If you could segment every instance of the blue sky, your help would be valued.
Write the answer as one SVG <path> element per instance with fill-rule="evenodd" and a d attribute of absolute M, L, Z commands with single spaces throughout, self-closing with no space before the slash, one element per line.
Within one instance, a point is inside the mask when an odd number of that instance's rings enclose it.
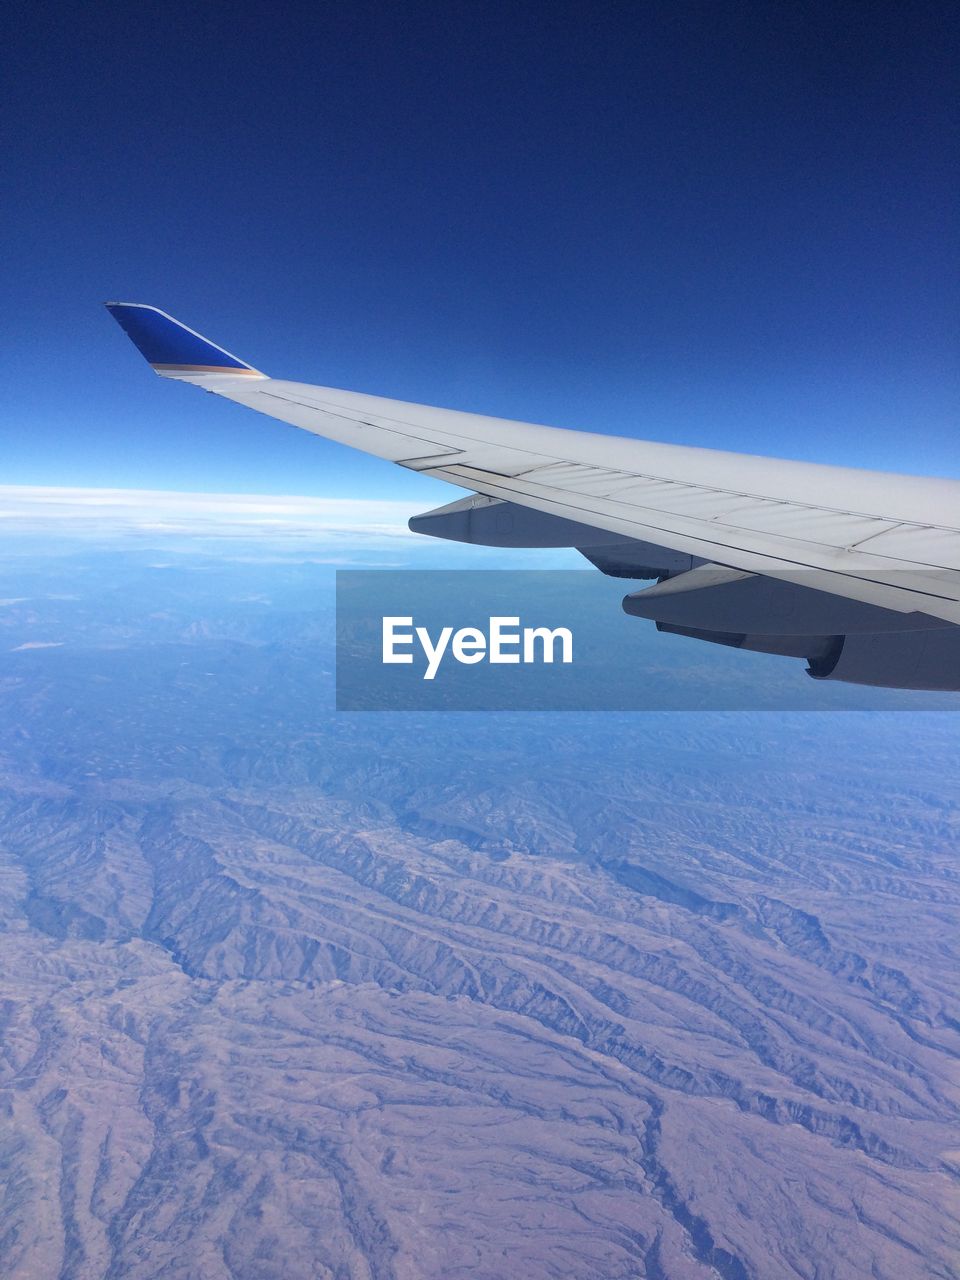
<path fill-rule="evenodd" d="M 450 490 L 152 377 L 99 304 L 116 297 L 156 303 L 271 374 L 560 425 L 857 465 L 958 474 L 957 18 L 946 4 L 384 4 L 39 6 L 23 11 L 6 39 L 3 114 L 8 185 L 4 404 L 1 423 L 5 482 L 372 496 L 432 505 Z"/>

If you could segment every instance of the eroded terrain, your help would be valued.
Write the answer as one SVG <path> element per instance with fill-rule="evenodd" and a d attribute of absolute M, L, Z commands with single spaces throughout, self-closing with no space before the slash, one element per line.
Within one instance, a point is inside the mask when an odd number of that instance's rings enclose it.
<path fill-rule="evenodd" d="M 30 593 L 23 566 L 3 589 L 0 709 L 0 1275 L 21 1278 L 168 1277 L 387 1280 L 478 1278 L 943 1278 L 960 1275 L 960 1003 L 957 984 L 960 800 L 954 773 L 960 734 L 952 715 L 334 716 L 330 711 L 328 623 L 237 598 L 234 578 L 216 591 L 183 569 L 156 587 L 145 572 L 90 560 L 74 604 Z M 248 568 L 250 598 L 280 571 Z"/>

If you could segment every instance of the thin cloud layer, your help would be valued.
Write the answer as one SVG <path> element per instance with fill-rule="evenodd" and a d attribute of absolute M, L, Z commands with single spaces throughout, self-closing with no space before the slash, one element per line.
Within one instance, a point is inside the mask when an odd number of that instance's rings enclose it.
<path fill-rule="evenodd" d="M 307 538 L 337 541 L 342 537 L 380 545 L 417 541 L 405 526 L 410 504 L 378 500 L 244 494 L 216 494 L 142 490 L 49 487 L 37 486 L 0 486 L 0 533 L 120 536 L 189 535 L 224 538 L 256 538 L 283 541 Z"/>

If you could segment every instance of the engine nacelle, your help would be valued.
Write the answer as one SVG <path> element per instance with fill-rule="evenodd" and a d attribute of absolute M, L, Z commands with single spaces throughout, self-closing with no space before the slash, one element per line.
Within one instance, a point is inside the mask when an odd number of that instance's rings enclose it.
<path fill-rule="evenodd" d="M 811 574 L 799 572 L 788 579 L 778 579 L 714 564 L 701 563 L 691 570 L 671 576 L 653 586 L 624 597 L 623 608 L 628 614 L 676 626 L 716 632 L 774 636 L 794 635 L 823 636 L 847 635 L 854 632 L 879 633 L 904 631 L 913 632 L 949 625 L 919 612 L 902 613 L 824 591 L 810 585 Z"/>
<path fill-rule="evenodd" d="M 816 679 L 880 687 L 936 691 L 960 691 L 960 628 L 951 626 L 921 631 L 903 631 L 879 634 L 859 633 L 828 636 L 755 634 L 736 632 L 724 632 L 657 622 L 659 631 L 746 650 L 806 659 L 808 674 Z"/>
<path fill-rule="evenodd" d="M 960 691 L 960 628 L 949 626 L 941 629 L 887 634 L 857 634 L 838 637 L 834 647 L 825 655 L 810 659 L 808 674 L 817 679 L 883 687 L 938 691 Z"/>

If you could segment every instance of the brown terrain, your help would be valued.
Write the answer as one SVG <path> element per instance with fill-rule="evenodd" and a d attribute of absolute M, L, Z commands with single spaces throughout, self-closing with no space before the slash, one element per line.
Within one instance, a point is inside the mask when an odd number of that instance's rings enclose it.
<path fill-rule="evenodd" d="M 0 1274 L 6 1279 L 497 1280 L 501 1278 L 906 1280 L 960 1275 L 960 1003 L 957 986 L 960 802 L 954 774 L 960 735 L 952 715 L 335 716 L 313 646 L 229 630 L 216 616 L 176 639 L 67 626 L 60 604 L 7 606 L 0 691 Z M 66 644 L 24 650 L 28 639 Z"/>

